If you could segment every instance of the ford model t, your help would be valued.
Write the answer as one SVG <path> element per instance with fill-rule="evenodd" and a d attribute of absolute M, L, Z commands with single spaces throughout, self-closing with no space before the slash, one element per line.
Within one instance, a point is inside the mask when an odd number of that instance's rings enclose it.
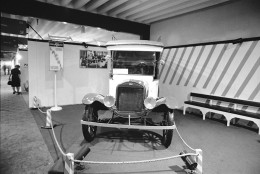
<path fill-rule="evenodd" d="M 173 104 L 167 97 L 159 97 L 159 82 L 158 75 L 159 71 L 160 57 L 163 50 L 163 44 L 159 42 L 140 40 L 117 40 L 113 41 L 109 41 L 106 46 L 110 53 L 108 60 L 109 76 L 109 94 L 87 93 L 81 102 L 86 105 L 84 114 L 81 121 L 83 134 L 86 141 L 91 142 L 96 136 L 97 127 L 104 127 L 134 129 L 145 130 L 143 129 L 158 130 L 162 130 L 162 134 L 161 143 L 166 147 L 170 146 L 172 139 L 173 131 L 175 128 L 174 121 Z M 101 118 L 99 114 L 101 111 L 110 112 L 109 117 Z"/>

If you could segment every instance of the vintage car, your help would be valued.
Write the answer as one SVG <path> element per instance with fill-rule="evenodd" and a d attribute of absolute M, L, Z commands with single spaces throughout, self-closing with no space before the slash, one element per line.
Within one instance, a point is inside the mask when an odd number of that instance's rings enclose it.
<path fill-rule="evenodd" d="M 106 46 L 108 51 L 110 51 L 110 56 L 108 57 L 109 79 L 109 94 L 102 94 L 92 93 L 86 94 L 82 100 L 82 103 L 86 105 L 84 114 L 81 121 L 83 134 L 86 141 L 90 142 L 95 138 L 98 126 L 104 127 L 134 129 L 138 129 L 143 130 L 147 129 L 156 130 L 162 130 L 161 144 L 167 147 L 171 144 L 173 132 L 175 128 L 174 121 L 173 102 L 164 97 L 159 97 L 159 81 L 158 76 L 159 70 L 159 66 L 162 61 L 160 57 L 164 47 L 162 43 L 153 41 L 141 40 L 116 40 L 107 42 Z M 101 118 L 99 113 L 102 111 L 110 112 L 109 118 Z"/>

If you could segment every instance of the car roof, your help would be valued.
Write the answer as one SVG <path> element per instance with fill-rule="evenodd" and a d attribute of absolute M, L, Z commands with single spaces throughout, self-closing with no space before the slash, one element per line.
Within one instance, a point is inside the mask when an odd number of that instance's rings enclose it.
<path fill-rule="evenodd" d="M 162 51 L 164 47 L 163 43 L 155 41 L 143 40 L 114 40 L 106 43 L 106 46 L 108 50 L 112 50 L 117 51 L 115 50 L 128 51 L 151 51 L 162 52 Z"/>

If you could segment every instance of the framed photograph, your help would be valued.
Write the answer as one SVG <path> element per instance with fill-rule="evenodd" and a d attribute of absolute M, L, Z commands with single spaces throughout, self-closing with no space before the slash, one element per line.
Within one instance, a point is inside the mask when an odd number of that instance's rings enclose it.
<path fill-rule="evenodd" d="M 108 53 L 107 51 L 103 51 L 89 50 L 80 50 L 80 55 L 79 62 L 80 68 L 107 68 L 107 60 L 105 58 Z"/>

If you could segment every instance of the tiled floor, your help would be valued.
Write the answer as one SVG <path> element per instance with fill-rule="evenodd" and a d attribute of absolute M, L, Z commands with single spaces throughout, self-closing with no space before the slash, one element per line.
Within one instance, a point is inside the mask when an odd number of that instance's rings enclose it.
<path fill-rule="evenodd" d="M 0 115 L 1 121 L 0 130 L 1 130 L 0 153 L 1 160 L 0 161 L 0 173 L 3 174 L 43 173 L 45 174 L 53 164 L 53 160 L 50 154 L 34 119 L 22 95 L 17 95 L 12 93 L 11 87 L 7 85 L 8 76 L 1 74 L 1 117 Z"/>

